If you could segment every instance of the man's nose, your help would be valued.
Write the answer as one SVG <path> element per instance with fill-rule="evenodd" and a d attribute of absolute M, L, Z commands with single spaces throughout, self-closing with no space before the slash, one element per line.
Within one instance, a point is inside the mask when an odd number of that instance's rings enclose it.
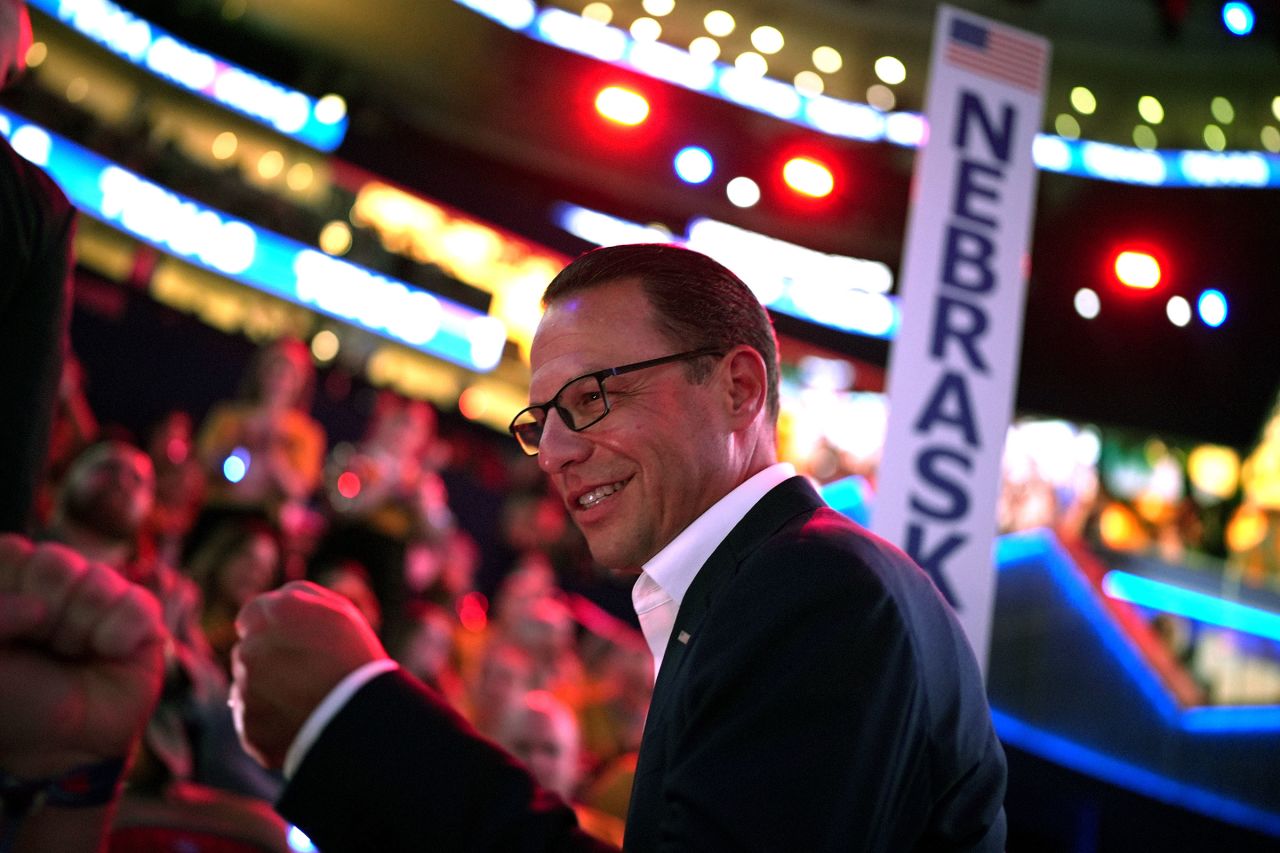
<path fill-rule="evenodd" d="M 558 411 L 552 409 L 547 416 L 539 443 L 538 463 L 544 472 L 553 473 L 572 463 L 583 461 L 590 454 L 592 445 L 589 439 L 582 433 L 573 431 L 566 426 Z"/>

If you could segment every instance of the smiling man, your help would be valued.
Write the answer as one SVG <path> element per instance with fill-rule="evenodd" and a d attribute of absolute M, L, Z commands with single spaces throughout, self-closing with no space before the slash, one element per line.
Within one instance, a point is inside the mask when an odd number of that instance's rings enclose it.
<path fill-rule="evenodd" d="M 601 566 L 640 574 L 632 596 L 658 671 L 627 820 L 625 849 L 633 851 L 1003 850 L 1005 763 L 991 724 L 978 669 L 958 624 L 926 576 L 903 554 L 826 507 L 810 484 L 776 459 L 777 347 L 766 313 L 740 279 L 706 256 L 672 246 L 640 245 L 599 249 L 576 260 L 550 284 L 532 352 L 531 406 L 516 415 L 510 430 L 526 452 L 537 455 Z M 516 763 L 474 734 L 434 696 L 400 674 L 348 606 L 313 587 L 292 584 L 245 607 L 237 671 L 246 743 L 292 778 L 279 807 L 325 850 L 592 850 L 565 805 L 538 788 Z"/>

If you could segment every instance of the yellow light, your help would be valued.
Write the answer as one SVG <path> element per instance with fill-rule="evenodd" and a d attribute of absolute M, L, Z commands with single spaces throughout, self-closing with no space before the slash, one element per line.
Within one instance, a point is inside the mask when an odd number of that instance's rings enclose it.
<path fill-rule="evenodd" d="M 613 10 L 607 3 L 601 2 L 591 2 L 584 7 L 582 13 L 582 18 L 606 25 L 610 23 L 613 17 Z"/>
<path fill-rule="evenodd" d="M 795 88 L 802 94 L 812 96 L 820 95 L 824 89 L 824 82 L 821 76 L 813 71 L 806 70 L 800 72 L 795 76 L 794 81 Z"/>
<path fill-rule="evenodd" d="M 776 54 L 784 47 L 784 39 L 782 33 L 776 28 L 768 25 L 758 27 L 750 33 L 750 41 L 754 47 L 763 54 Z"/>
<path fill-rule="evenodd" d="M 1127 287 L 1139 289 L 1154 289 L 1161 279 L 1161 268 L 1156 258 L 1148 253 L 1135 251 L 1122 251 L 1115 257 L 1114 270 L 1118 280 Z"/>
<path fill-rule="evenodd" d="M 756 77 L 762 77 L 766 75 L 768 70 L 768 62 L 760 54 L 750 51 L 744 51 L 735 58 L 734 63 L 735 68 L 744 74 Z"/>
<path fill-rule="evenodd" d="M 1075 86 L 1070 93 L 1070 101 L 1074 109 L 1078 112 L 1084 115 L 1090 115 L 1094 113 L 1097 107 L 1097 102 L 1095 97 L 1091 91 L 1087 88 L 1082 86 Z"/>
<path fill-rule="evenodd" d="M 657 17 L 662 17 L 671 13 L 675 7 L 675 0 L 643 0 L 642 7 L 648 14 Z"/>
<path fill-rule="evenodd" d="M 290 189 L 296 192 L 302 192 L 312 185 L 314 177 L 314 171 L 310 164 L 303 162 L 299 162 L 290 168 L 286 176 L 286 182 Z"/>
<path fill-rule="evenodd" d="M 231 22 L 239 19 L 244 15 L 247 8 L 247 0 L 224 0 L 221 10 L 221 14 L 224 20 Z"/>
<path fill-rule="evenodd" d="M 1280 122 L 1280 96 L 1277 96 L 1272 99 L 1271 106 L 1272 112 L 1276 119 Z"/>
<path fill-rule="evenodd" d="M 618 124 L 629 126 L 639 125 L 647 119 L 650 109 L 648 101 L 637 92 L 618 86 L 608 86 L 600 91 L 595 100 L 596 109 L 605 118 Z"/>
<path fill-rule="evenodd" d="M 344 222 L 336 220 L 328 223 L 322 228 L 318 238 L 318 243 L 321 249 L 328 254 L 336 256 L 342 255 L 350 250 L 352 243 L 352 233 L 349 226 Z"/>
<path fill-rule="evenodd" d="M 823 198 L 831 194 L 834 188 L 834 178 L 829 168 L 816 160 L 806 157 L 795 157 L 788 161 L 783 167 L 783 177 L 788 186 L 798 193 L 815 198 Z"/>
<path fill-rule="evenodd" d="M 1252 550 L 1262 543 L 1267 533 L 1268 523 L 1266 514 L 1259 508 L 1250 504 L 1242 504 L 1228 524 L 1226 532 L 1226 543 L 1230 552 L 1237 554 Z"/>
<path fill-rule="evenodd" d="M 278 151 L 274 150 L 270 150 L 263 154 L 258 163 L 257 169 L 259 174 L 263 179 L 270 180 L 275 178 L 283 171 L 284 165 L 284 160 L 283 155 Z"/>
<path fill-rule="evenodd" d="M 77 103 L 85 98 L 88 94 L 89 84 L 85 78 L 77 76 L 70 81 L 66 90 L 66 99 L 70 102 Z"/>
<path fill-rule="evenodd" d="M 886 84 L 895 85 L 902 83 L 906 77 L 906 67 L 898 58 L 891 56 L 882 56 L 875 61 L 874 68 L 877 77 Z"/>
<path fill-rule="evenodd" d="M 1211 106 L 1211 112 L 1216 120 L 1222 124 L 1231 124 L 1235 116 L 1234 109 L 1230 101 L 1226 97 L 1217 96 L 1212 99 Z"/>
<path fill-rule="evenodd" d="M 887 86 L 880 84 L 874 84 L 868 88 L 866 95 L 867 103 L 879 110 L 885 112 L 892 110 L 896 104 L 896 98 L 893 92 Z"/>
<path fill-rule="evenodd" d="M 637 18 L 631 25 L 630 30 L 631 35 L 638 41 L 656 41 L 660 38 L 662 31 L 662 27 L 660 23 L 653 18 L 647 17 Z"/>
<path fill-rule="evenodd" d="M 1160 124 L 1163 120 L 1165 116 L 1165 111 L 1161 103 L 1156 97 L 1145 95 L 1139 98 L 1138 105 L 1138 111 L 1143 120 L 1149 124 L 1156 125 Z"/>
<path fill-rule="evenodd" d="M 843 64 L 842 56 L 838 50 L 829 46 L 818 46 L 812 53 L 812 60 L 815 68 L 824 73 L 833 74 L 839 71 Z"/>
<path fill-rule="evenodd" d="M 731 14 L 722 10 L 715 10 L 708 13 L 704 18 L 704 26 L 710 35 L 723 38 L 733 32 L 736 22 Z"/>
<path fill-rule="evenodd" d="M 331 330 L 325 329 L 318 332 L 313 338 L 311 344 L 311 352 L 318 362 L 326 363 L 333 360 L 339 352 L 340 346 L 340 341 L 337 335 Z"/>
<path fill-rule="evenodd" d="M 1280 130 L 1270 124 L 1263 127 L 1260 133 L 1260 139 L 1264 148 L 1270 152 L 1275 153 L 1280 153 Z"/>
<path fill-rule="evenodd" d="M 471 386 L 463 391 L 458 400 L 458 408 L 460 413 L 469 420 L 476 420 L 482 418 L 489 409 L 489 402 L 488 397 L 483 390 L 475 386 Z"/>
<path fill-rule="evenodd" d="M 41 41 L 35 41 L 29 47 L 25 56 L 25 62 L 28 68 L 34 68 L 42 64 L 47 57 L 48 53 L 47 45 Z"/>
<path fill-rule="evenodd" d="M 223 160 L 228 159 L 234 155 L 238 146 L 238 140 L 236 135 L 230 131 L 224 131 L 216 136 L 212 144 L 211 150 L 213 155 L 216 159 Z"/>
<path fill-rule="evenodd" d="M 1210 124 L 1205 126 L 1203 133 L 1204 140 L 1207 147 L 1215 151 L 1221 151 L 1225 150 L 1226 144 L 1226 139 L 1224 131 L 1218 125 Z"/>
<path fill-rule="evenodd" d="M 347 115 L 347 106 L 345 100 L 339 95 L 330 93 L 323 96 L 318 100 L 314 109 L 315 117 L 319 122 L 326 124 L 333 124 L 342 120 Z"/>
<path fill-rule="evenodd" d="M 1104 508 L 1099 519 L 1099 534 L 1104 544 L 1114 550 L 1132 551 L 1142 549 L 1149 541 L 1149 537 L 1136 514 L 1119 503 L 1111 503 Z"/>
<path fill-rule="evenodd" d="M 1080 126 L 1078 121 L 1071 114 L 1063 113 L 1058 115 L 1055 119 L 1054 127 L 1057 134 L 1065 138 L 1072 139 L 1078 139 L 1080 135 Z"/>
<path fill-rule="evenodd" d="M 1239 485 L 1240 461 L 1238 454 L 1232 448 L 1215 445 L 1202 445 L 1195 448 L 1188 456 L 1187 465 L 1188 475 L 1194 487 L 1202 493 L 1221 500 L 1233 497 Z"/>
<path fill-rule="evenodd" d="M 720 56 L 720 46 L 714 39 L 707 36 L 700 36 L 693 39 L 689 46 L 689 52 L 692 56 L 700 61 L 708 63 L 714 62 Z"/>
<path fill-rule="evenodd" d="M 1139 148 L 1147 150 L 1154 150 L 1157 146 L 1157 138 L 1153 129 L 1149 126 L 1140 124 L 1135 127 L 1133 133 L 1134 144 Z"/>

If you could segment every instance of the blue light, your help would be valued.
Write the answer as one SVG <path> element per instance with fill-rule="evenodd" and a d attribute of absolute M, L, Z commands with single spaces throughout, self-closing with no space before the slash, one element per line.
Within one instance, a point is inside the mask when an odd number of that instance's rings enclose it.
<path fill-rule="evenodd" d="M 248 471 L 251 461 L 251 456 L 248 450 L 243 447 L 236 447 L 225 459 L 223 465 L 223 476 L 231 483 L 238 483 L 243 480 Z"/>
<path fill-rule="evenodd" d="M 346 117 L 336 118 L 317 108 L 317 100 L 203 51 L 107 0 L 88 2 L 69 2 L 65 0 L 29 0 L 29 5 L 37 8 L 137 66 L 179 87 L 252 119 L 272 129 L 322 151 L 333 151 L 343 141 L 348 125 Z"/>
<path fill-rule="evenodd" d="M 870 487 L 865 477 L 853 475 L 823 485 L 821 491 L 822 497 L 832 508 L 858 523 L 865 526 L 869 524 L 870 516 Z"/>
<path fill-rule="evenodd" d="M 317 849 L 308 837 L 296 826 L 290 825 L 287 836 L 287 841 L 291 849 L 297 853 L 316 853 Z"/>
<path fill-rule="evenodd" d="M 714 162 L 712 157 L 705 149 L 694 146 L 689 146 L 679 150 L 674 159 L 674 167 L 677 174 L 683 181 L 692 184 L 701 184 L 710 178 L 714 170 Z"/>
<path fill-rule="evenodd" d="M 1254 11 L 1247 2 L 1228 2 L 1222 6 L 1222 20 L 1228 31 L 1237 36 L 1245 36 L 1252 32 L 1255 21 Z"/>
<path fill-rule="evenodd" d="M 46 170 L 80 210 L 169 254 L 270 295 L 356 325 L 372 333 L 473 370 L 489 372 L 499 361 L 506 330 L 495 317 L 321 252 L 295 240 L 239 220 L 129 172 L 93 152 L 33 124 L 14 113 L 0 110 L 0 127 L 18 152 Z"/>
<path fill-rule="evenodd" d="M 1236 602 L 1120 571 L 1110 571 L 1103 578 L 1102 586 L 1105 593 L 1113 598 L 1156 610 L 1183 616 L 1193 620 L 1280 641 L 1280 615 Z"/>
<path fill-rule="evenodd" d="M 1213 328 L 1221 326 L 1226 320 L 1228 313 L 1228 305 L 1225 295 L 1216 289 L 1208 289 L 1201 294 L 1197 303 L 1197 310 L 1202 321 L 1207 325 Z"/>
<path fill-rule="evenodd" d="M 1061 736 L 1039 728 L 1006 713 L 993 706 L 991 716 L 1000 739 L 1005 743 L 1076 771 L 1147 796 L 1218 819 L 1222 819 L 1272 835 L 1280 835 L 1280 816 L 1205 789 L 1190 785 L 1087 747 Z"/>

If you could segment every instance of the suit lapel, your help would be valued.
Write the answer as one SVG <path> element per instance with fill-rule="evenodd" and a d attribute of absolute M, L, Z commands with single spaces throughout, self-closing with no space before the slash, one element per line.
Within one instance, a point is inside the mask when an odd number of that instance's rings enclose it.
<path fill-rule="evenodd" d="M 797 476 L 784 481 L 766 494 L 729 533 L 696 574 L 680 606 L 651 700 L 648 721 L 660 720 L 668 699 L 675 692 L 671 687 L 679 676 L 689 649 L 696 641 L 698 629 L 717 593 L 730 579 L 743 559 L 757 549 L 782 526 L 797 515 L 811 511 L 825 504 L 805 478 Z M 646 738 L 650 726 L 646 722 Z"/>

